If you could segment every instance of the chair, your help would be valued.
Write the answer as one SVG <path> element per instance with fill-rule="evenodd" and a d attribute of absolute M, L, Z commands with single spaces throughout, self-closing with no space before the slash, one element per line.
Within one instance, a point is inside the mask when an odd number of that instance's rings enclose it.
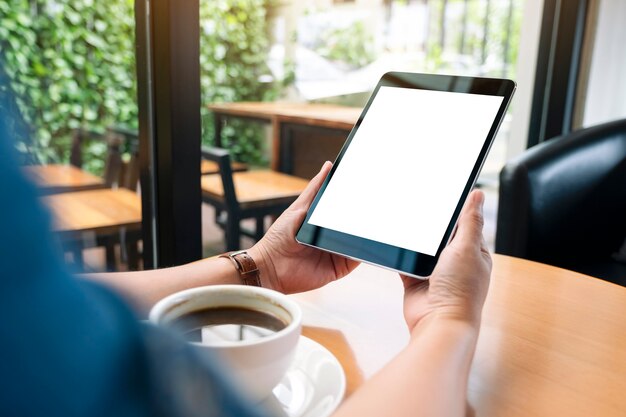
<path fill-rule="evenodd" d="M 107 140 L 122 144 L 125 149 L 130 156 L 127 161 L 121 160 L 121 167 L 117 176 L 117 186 L 126 188 L 132 191 L 136 191 L 139 180 L 139 162 L 138 155 L 139 143 L 138 132 L 134 129 L 129 128 L 122 126 L 108 126 L 106 132 L 109 139 Z"/>
<path fill-rule="evenodd" d="M 138 138 L 135 131 L 119 127 L 109 127 L 104 134 L 83 128 L 73 131 L 70 163 L 78 168 L 82 167 L 82 153 L 86 142 L 96 140 L 106 143 L 107 149 L 103 178 L 106 188 L 125 188 L 136 192 L 139 175 L 138 157 Z M 138 242 L 141 237 L 141 230 L 127 230 L 124 226 L 112 232 L 98 232 L 95 236 L 95 246 L 101 246 L 105 247 L 107 271 L 115 269 L 115 245 L 119 243 L 120 247 L 120 253 L 122 261 L 126 261 L 131 269 L 137 268 L 139 259 Z M 84 241 L 70 241 L 75 262 L 81 266 L 83 262 L 82 251 L 85 247 Z M 130 149 L 130 158 L 127 162 L 122 159 L 122 148 Z"/>
<path fill-rule="evenodd" d="M 139 139 L 137 130 L 123 126 L 108 126 L 107 133 L 111 141 L 113 139 L 125 145 L 125 147 L 130 155 L 127 161 L 123 160 L 117 183 L 119 188 L 125 188 L 136 192 L 138 187 L 139 179 Z M 119 232 L 120 253 L 122 260 L 127 262 L 129 269 L 133 270 L 138 268 L 139 262 L 141 255 L 139 251 L 139 242 L 142 236 L 141 229 L 129 229 L 123 226 Z"/>
<path fill-rule="evenodd" d="M 84 128 L 74 129 L 72 136 L 72 141 L 70 155 L 70 164 L 78 168 L 83 168 L 83 152 L 87 142 L 92 141 L 97 141 L 105 143 L 107 147 L 103 178 L 106 187 L 111 187 L 116 186 L 119 179 L 122 167 L 121 149 L 123 141 L 121 136 L 113 136 L 107 133 L 102 133 Z"/>
<path fill-rule="evenodd" d="M 505 166 L 500 175 L 500 189 L 496 239 L 496 252 L 546 263 L 584 273 L 626 286 L 626 264 L 623 256 L 626 233 L 626 119 L 577 131 L 533 147 Z"/>
<path fill-rule="evenodd" d="M 303 179 L 269 170 L 255 170 L 233 173 L 228 151 L 217 148 L 206 148 L 202 150 L 202 157 L 218 164 L 220 174 L 203 175 L 201 180 L 203 201 L 215 207 L 217 213 L 224 214 L 216 216 L 216 222 L 225 230 L 226 250 L 236 250 L 240 248 L 240 238 L 242 234 L 258 240 L 264 235 L 264 217 L 268 215 L 279 215 L 294 201 L 304 189 L 308 182 Z M 250 218 L 255 219 L 256 223 L 254 230 L 241 229 L 240 221 Z"/>
<path fill-rule="evenodd" d="M 215 174 L 219 172 L 219 168 L 217 163 L 203 158 L 201 161 L 201 174 Z M 248 170 L 248 165 L 239 162 L 233 161 L 231 163 L 231 172 L 240 172 Z"/>

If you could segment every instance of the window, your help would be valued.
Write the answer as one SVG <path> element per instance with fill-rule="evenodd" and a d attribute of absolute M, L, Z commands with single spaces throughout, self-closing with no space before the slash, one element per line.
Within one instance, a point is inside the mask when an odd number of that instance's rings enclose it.
<path fill-rule="evenodd" d="M 273 20 L 274 38 L 269 65 L 278 77 L 284 76 L 282 62 L 293 62 L 294 81 L 292 96 L 311 101 L 328 101 L 357 106 L 362 106 L 370 91 L 383 73 L 391 70 L 516 78 L 516 66 L 520 40 L 524 0 L 371 0 L 340 4 L 323 1 L 293 2 L 278 9 Z M 506 159 L 512 112 L 508 114 L 483 172 L 495 178 Z"/>

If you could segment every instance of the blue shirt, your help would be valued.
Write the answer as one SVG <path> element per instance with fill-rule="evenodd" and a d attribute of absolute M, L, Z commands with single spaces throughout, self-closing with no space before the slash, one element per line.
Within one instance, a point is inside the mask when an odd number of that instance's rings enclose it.
<path fill-rule="evenodd" d="M 170 416 L 261 416 L 260 411 L 246 403 L 239 395 L 225 372 L 207 358 L 197 356 L 185 343 L 154 327 L 140 324 L 129 308 L 114 294 L 98 285 L 77 279 L 69 274 L 61 261 L 61 254 L 51 239 L 50 216 L 38 203 L 34 187 L 22 177 L 8 132 L 7 115 L 0 113 L 0 416 Z"/>

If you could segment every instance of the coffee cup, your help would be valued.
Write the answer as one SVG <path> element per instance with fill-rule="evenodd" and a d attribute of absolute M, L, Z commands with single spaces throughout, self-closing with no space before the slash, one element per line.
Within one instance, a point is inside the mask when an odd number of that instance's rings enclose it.
<path fill-rule="evenodd" d="M 159 301 L 150 311 L 149 320 L 156 325 L 172 328 L 205 354 L 222 357 L 229 365 L 233 372 L 233 378 L 238 382 L 254 401 L 259 401 L 269 396 L 274 388 L 281 380 L 292 362 L 301 331 L 302 313 L 297 303 L 282 293 L 263 288 L 239 285 L 217 285 L 194 288 L 173 294 Z"/>

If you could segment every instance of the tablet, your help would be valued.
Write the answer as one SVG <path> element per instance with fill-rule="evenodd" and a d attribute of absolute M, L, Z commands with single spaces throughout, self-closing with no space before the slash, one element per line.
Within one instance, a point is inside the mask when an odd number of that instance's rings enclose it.
<path fill-rule="evenodd" d="M 420 278 L 430 275 L 440 254 L 450 238 L 463 205 L 478 176 L 515 89 L 515 84 L 512 80 L 471 77 L 392 72 L 381 78 L 313 202 L 296 236 L 297 242 Z"/>

